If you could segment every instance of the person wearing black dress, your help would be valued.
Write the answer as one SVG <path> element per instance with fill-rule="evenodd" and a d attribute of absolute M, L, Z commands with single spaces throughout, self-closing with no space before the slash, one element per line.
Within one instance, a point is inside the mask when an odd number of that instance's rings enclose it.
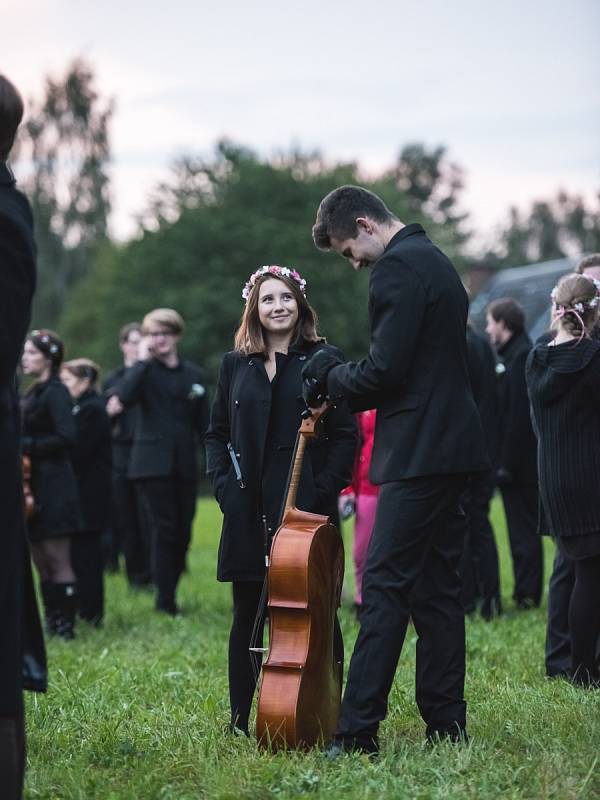
<path fill-rule="evenodd" d="M 100 367 L 88 359 L 81 358 L 63 363 L 61 370 L 61 380 L 68 390 L 73 403 L 73 414 L 76 425 L 76 436 L 71 458 L 78 486 L 83 522 L 82 530 L 71 541 L 71 555 L 78 586 L 79 606 L 79 617 L 97 627 L 101 626 L 104 615 L 104 595 L 102 535 L 109 522 L 111 502 L 111 437 L 110 422 L 103 399 L 96 390 Z"/>
<path fill-rule="evenodd" d="M 308 357 L 317 351 L 338 352 L 317 335 L 316 314 L 306 300 L 306 283 L 295 270 L 274 265 L 263 267 L 252 274 L 243 291 L 246 306 L 235 338 L 234 349 L 224 355 L 206 439 L 207 471 L 217 500 L 224 515 L 218 556 L 217 579 L 233 584 L 233 617 L 229 643 L 230 730 L 248 735 L 249 716 L 260 665 L 249 652 L 265 576 L 265 555 L 269 553 L 271 539 L 278 527 L 291 458 L 303 411 L 301 371 Z M 337 495 L 351 480 L 357 439 L 356 424 L 344 402 L 339 404 L 327 414 L 325 436 L 307 445 L 296 505 L 304 510 L 336 517 Z M 343 645 L 338 625 L 335 646 L 338 661 L 343 662 Z M 262 616 L 259 620 L 257 646 L 262 644 Z"/>
<path fill-rule="evenodd" d="M 144 520 L 142 506 L 136 481 L 129 479 L 128 473 L 138 410 L 136 406 L 124 408 L 118 399 L 117 391 L 127 372 L 137 361 L 139 345 L 142 337 L 141 325 L 134 321 L 122 327 L 119 334 L 119 345 L 123 355 L 123 365 L 112 370 L 105 378 L 102 388 L 107 401 L 107 410 L 111 419 L 112 433 L 113 495 L 109 542 L 107 549 L 109 567 L 118 568 L 118 554 L 122 550 L 125 562 L 125 569 L 129 585 L 133 587 L 143 587 L 151 583 L 149 549 L 149 536 L 144 533 Z"/>
<path fill-rule="evenodd" d="M 137 481 L 144 506 L 144 518 L 150 530 L 151 540 L 150 548 L 152 577 L 157 589 L 156 610 L 172 615 L 177 615 L 176 590 L 180 577 L 185 568 L 195 510 L 198 473 L 197 446 L 203 439 L 208 419 L 207 399 L 204 374 L 198 366 L 178 355 L 178 344 L 184 331 L 184 323 L 180 315 L 172 309 L 155 309 L 145 316 L 142 325 L 144 336 L 139 348 L 138 361 L 127 373 L 108 404 L 119 403 L 127 408 L 137 405 L 138 414 L 128 473 L 130 479 Z"/>
<path fill-rule="evenodd" d="M 23 689 L 45 691 L 47 683 L 45 649 L 31 572 L 29 549 L 26 539 L 23 509 L 23 473 L 21 459 L 21 417 L 17 392 L 16 373 L 31 315 L 31 306 L 36 280 L 36 253 L 31 209 L 25 196 L 16 189 L 14 175 L 6 162 L 24 111 L 23 101 L 15 86 L 0 74 L 0 621 L 0 793 L 5 800 L 19 800 L 22 796 L 25 761 L 25 732 Z"/>
<path fill-rule="evenodd" d="M 486 331 L 497 351 L 498 401 L 501 425 L 501 434 L 496 476 L 496 482 L 501 491 L 505 512 L 514 572 L 514 584 L 513 597 L 518 609 L 526 610 L 540 605 L 543 591 L 543 553 L 542 540 L 538 530 L 539 491 L 535 456 L 536 442 L 532 427 L 525 375 L 525 365 L 532 343 L 525 329 L 525 314 L 519 303 L 511 298 L 499 298 L 487 306 Z"/>
<path fill-rule="evenodd" d="M 600 342 L 589 336 L 597 321 L 600 298 L 598 284 L 584 275 L 571 274 L 562 278 L 553 291 L 553 324 L 559 332 L 549 344 L 537 344 L 527 361 L 527 381 L 538 448 L 537 452 L 541 499 L 549 528 L 563 554 L 574 562 L 575 581 L 569 604 L 569 628 L 571 643 L 571 678 L 578 685 L 600 687 L 600 675 L 596 649 L 600 631 L 600 504 L 596 501 L 600 468 Z"/>
<path fill-rule="evenodd" d="M 46 615 L 47 632 L 68 639 L 73 639 L 77 605 L 76 590 L 76 579 L 70 556 L 70 538 L 82 530 L 82 524 L 77 485 L 71 461 L 71 451 L 75 444 L 76 430 L 69 393 L 60 380 L 58 375 L 64 352 L 63 343 L 55 333 L 49 330 L 34 330 L 27 336 L 22 357 L 22 367 L 24 375 L 34 377 L 35 381 L 23 398 L 23 453 L 31 458 L 31 486 L 35 502 L 35 511 L 28 523 L 28 533 L 34 562 L 39 572 Z"/>

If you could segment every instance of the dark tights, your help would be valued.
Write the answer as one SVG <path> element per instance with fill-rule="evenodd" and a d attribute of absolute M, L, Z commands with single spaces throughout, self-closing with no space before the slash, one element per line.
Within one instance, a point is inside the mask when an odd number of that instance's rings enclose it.
<path fill-rule="evenodd" d="M 259 582 L 233 582 L 233 620 L 229 641 L 229 684 L 231 715 L 231 724 L 247 732 L 250 711 L 262 660 L 260 655 L 249 652 L 253 629 L 258 608 L 263 584 Z M 334 633 L 334 654 L 343 671 L 343 639 L 336 615 Z M 263 639 L 264 616 L 258 630 L 257 640 L 254 646 L 261 647 Z"/>
<path fill-rule="evenodd" d="M 572 656 L 572 674 L 575 681 L 585 684 L 600 681 L 600 674 L 596 657 L 596 644 L 600 636 L 600 554 L 592 557 L 575 561 L 575 582 L 569 606 L 569 624 L 571 636 Z"/>

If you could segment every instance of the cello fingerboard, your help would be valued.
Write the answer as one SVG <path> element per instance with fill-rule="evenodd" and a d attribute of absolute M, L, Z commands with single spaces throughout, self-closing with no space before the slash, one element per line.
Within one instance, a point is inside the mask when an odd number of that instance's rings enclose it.
<path fill-rule="evenodd" d="M 303 460 L 306 444 L 306 440 L 304 436 L 299 434 L 296 443 L 288 491 L 284 508 L 286 511 L 295 506 L 302 468 Z"/>

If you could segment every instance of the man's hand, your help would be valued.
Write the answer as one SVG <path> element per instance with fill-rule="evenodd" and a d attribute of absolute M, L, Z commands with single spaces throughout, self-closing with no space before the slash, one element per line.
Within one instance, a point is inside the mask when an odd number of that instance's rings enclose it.
<path fill-rule="evenodd" d="M 138 349 L 137 359 L 141 361 L 147 361 L 153 356 L 152 337 L 146 335 L 141 338 Z"/>
<path fill-rule="evenodd" d="M 307 362 L 302 371 L 303 398 L 309 407 L 314 408 L 321 406 L 328 394 L 327 385 L 327 377 L 329 372 L 334 366 L 344 363 L 338 356 L 326 350 L 320 350 L 311 357 Z"/>
<path fill-rule="evenodd" d="M 119 415 L 123 412 L 124 408 L 119 398 L 116 394 L 112 394 L 108 399 L 106 406 L 106 410 L 109 416 L 112 417 Z"/>

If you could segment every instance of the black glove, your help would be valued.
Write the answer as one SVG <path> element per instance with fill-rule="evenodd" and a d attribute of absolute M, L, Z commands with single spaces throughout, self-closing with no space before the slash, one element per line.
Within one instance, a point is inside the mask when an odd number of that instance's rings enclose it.
<path fill-rule="evenodd" d="M 302 371 L 303 398 L 309 407 L 315 408 L 321 405 L 325 400 L 328 394 L 327 385 L 327 377 L 330 370 L 335 366 L 344 363 L 340 357 L 328 350 L 318 350 L 307 362 Z"/>

